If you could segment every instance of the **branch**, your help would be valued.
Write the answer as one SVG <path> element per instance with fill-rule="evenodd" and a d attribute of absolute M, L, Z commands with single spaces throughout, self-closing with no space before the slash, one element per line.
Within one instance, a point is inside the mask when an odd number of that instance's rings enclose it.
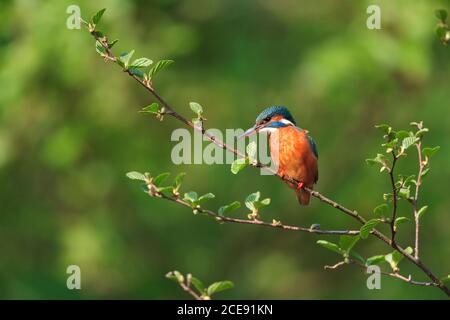
<path fill-rule="evenodd" d="M 411 274 L 407 277 L 397 272 L 397 273 L 381 271 L 380 269 L 380 274 L 391 277 L 399 279 L 412 285 L 423 286 L 432 286 L 437 287 L 438 285 L 436 283 L 432 282 L 423 282 L 412 280 Z M 324 266 L 324 269 L 336 269 L 346 264 L 354 264 L 362 268 L 362 269 L 367 270 L 368 267 L 365 265 L 355 260 L 349 259 L 346 261 L 341 261 L 335 264 L 336 265 L 328 266 L 329 265 Z"/>
<path fill-rule="evenodd" d="M 214 218 L 219 222 L 224 222 L 244 224 L 257 225 L 289 231 L 305 232 L 308 233 L 326 235 L 346 235 L 355 236 L 359 235 L 360 231 L 358 230 L 324 230 L 313 228 L 309 228 L 282 224 L 280 221 L 267 222 L 258 220 L 250 220 L 235 218 L 227 217 L 213 211 L 199 207 L 192 208 L 191 204 L 187 201 L 183 200 L 177 196 L 169 196 L 161 192 L 153 191 L 157 187 L 150 183 L 148 186 L 149 190 L 148 194 L 153 197 L 156 197 L 171 201 L 183 206 L 191 208 L 196 211 L 207 215 Z"/>
<path fill-rule="evenodd" d="M 396 233 L 395 223 L 397 211 L 397 189 L 395 183 L 394 171 L 397 160 L 398 159 L 394 151 L 392 151 L 392 155 L 393 159 L 392 165 L 389 171 L 389 175 L 392 189 L 393 197 L 393 207 L 391 219 L 390 224 L 391 233 L 391 237 L 392 247 L 396 247 L 395 237 Z"/>
<path fill-rule="evenodd" d="M 215 144 L 220 147 L 231 152 L 239 157 L 246 157 L 242 153 L 218 139 L 203 128 L 203 125 L 198 126 L 176 112 L 153 88 L 151 81 L 144 79 L 143 81 L 128 69 L 122 69 L 130 76 L 154 96 L 159 103 L 164 106 L 164 110 L 163 114 L 167 114 L 175 118 L 190 127 L 202 133 L 202 135 Z M 407 252 L 384 234 L 374 228 L 370 233 L 392 247 L 427 274 L 434 284 L 450 297 L 450 289 L 449 289 L 419 260 Z M 304 186 L 304 190 L 308 191 L 312 196 L 346 214 L 357 220 L 361 224 L 365 224 L 366 220 L 355 211 L 349 209 L 313 190 Z M 107 37 L 97 32 L 93 29 L 89 28 L 90 33 L 102 46 L 107 51 L 104 55 L 106 61 L 111 61 L 118 65 L 117 57 L 113 53 L 109 45 Z M 259 162 L 254 162 L 250 164 L 255 167 L 260 168 L 276 176 L 282 180 L 296 185 L 300 182 L 290 177 L 281 175 L 271 168 Z M 228 218 L 228 222 L 234 222 L 250 224 L 273 225 L 266 222 L 259 222 Z M 307 228 L 295 227 L 299 231 Z M 310 232 L 313 233 L 320 233 L 321 231 Z M 283 229 L 292 230 L 292 229 L 281 227 Z"/>
<path fill-rule="evenodd" d="M 414 251 L 415 255 L 415 259 L 419 260 L 419 238 L 420 224 L 419 213 L 417 207 L 419 193 L 419 189 L 421 185 L 422 174 L 424 166 L 422 159 L 421 141 L 419 141 L 416 145 L 418 154 L 419 168 L 418 175 L 416 183 L 415 194 L 412 202 L 414 218 L 415 222 L 415 249 Z"/>

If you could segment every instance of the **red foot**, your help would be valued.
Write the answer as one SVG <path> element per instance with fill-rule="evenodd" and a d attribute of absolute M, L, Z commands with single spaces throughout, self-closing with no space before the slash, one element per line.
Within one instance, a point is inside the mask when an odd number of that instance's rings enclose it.
<path fill-rule="evenodd" d="M 303 182 L 299 182 L 297 185 L 297 190 L 299 190 L 303 188 L 304 184 Z"/>

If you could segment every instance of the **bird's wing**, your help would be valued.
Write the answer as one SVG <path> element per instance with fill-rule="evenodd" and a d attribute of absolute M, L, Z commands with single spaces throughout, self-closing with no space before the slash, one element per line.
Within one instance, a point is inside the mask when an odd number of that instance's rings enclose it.
<path fill-rule="evenodd" d="M 307 138 L 311 148 L 313 152 L 317 159 L 318 159 L 318 151 L 317 146 L 312 137 L 308 134 L 307 133 Z"/>
<path fill-rule="evenodd" d="M 317 146 L 315 142 L 311 136 L 309 135 L 308 131 L 298 127 L 296 127 L 297 129 L 301 131 L 305 131 L 306 135 L 307 138 L 311 149 L 318 160 L 318 151 Z"/>

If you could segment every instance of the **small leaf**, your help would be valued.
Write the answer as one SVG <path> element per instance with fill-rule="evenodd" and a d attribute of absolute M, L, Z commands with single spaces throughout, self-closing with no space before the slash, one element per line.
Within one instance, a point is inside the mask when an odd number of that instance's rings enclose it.
<path fill-rule="evenodd" d="M 418 130 L 415 135 L 417 137 L 422 137 L 425 133 L 429 132 L 429 129 L 427 128 L 423 128 L 419 130 Z"/>
<path fill-rule="evenodd" d="M 240 202 L 236 201 L 235 201 L 230 204 L 220 207 L 218 211 L 219 215 L 223 215 L 233 210 L 240 208 L 241 206 Z"/>
<path fill-rule="evenodd" d="M 340 236 L 339 244 L 340 248 L 347 252 L 348 253 L 360 239 L 360 237 L 359 236 L 355 236 L 344 235 Z"/>
<path fill-rule="evenodd" d="M 380 125 L 375 125 L 375 128 L 380 129 L 383 133 L 388 134 L 390 134 L 392 130 L 392 129 L 389 125 L 385 124 L 378 124 Z"/>
<path fill-rule="evenodd" d="M 435 15 L 442 23 L 446 23 L 445 22 L 447 18 L 447 11 L 444 9 L 437 9 L 439 10 L 435 10 Z"/>
<path fill-rule="evenodd" d="M 427 211 L 428 207 L 426 204 L 425 206 L 421 207 L 418 212 L 418 215 L 419 219 L 422 218 L 422 217 L 425 213 Z"/>
<path fill-rule="evenodd" d="M 253 193 L 246 197 L 245 204 L 248 209 L 253 211 L 257 209 L 254 203 L 258 201 L 260 197 L 260 191 Z"/>
<path fill-rule="evenodd" d="M 216 282 L 210 285 L 207 289 L 207 295 L 210 296 L 211 296 L 216 293 L 229 289 L 234 287 L 234 284 L 230 281 L 219 281 L 221 282 Z"/>
<path fill-rule="evenodd" d="M 206 291 L 205 287 L 202 282 L 198 278 L 194 277 L 192 277 L 191 280 L 191 282 L 194 286 L 202 295 L 206 293 Z"/>
<path fill-rule="evenodd" d="M 132 172 L 128 172 L 126 175 L 128 178 L 134 180 L 147 181 L 147 179 L 145 175 L 139 172 L 133 171 Z"/>
<path fill-rule="evenodd" d="M 114 40 L 110 43 L 108 44 L 109 48 L 111 48 L 120 40 L 116 39 Z"/>
<path fill-rule="evenodd" d="M 171 174 L 167 172 L 166 173 L 162 173 L 158 175 L 158 176 L 153 179 L 153 184 L 157 186 L 161 186 L 159 185 Z"/>
<path fill-rule="evenodd" d="M 201 204 L 211 199 L 215 198 L 215 195 L 211 193 L 207 193 L 207 194 L 201 196 L 196 202 L 197 204 Z"/>
<path fill-rule="evenodd" d="M 96 49 L 97 50 L 95 51 L 101 55 L 106 55 L 107 53 L 106 49 L 104 47 L 100 42 L 100 41 L 97 40 L 95 45 Z"/>
<path fill-rule="evenodd" d="M 406 199 L 409 199 L 410 195 L 410 188 L 409 186 L 407 187 L 400 188 L 400 190 L 398 192 L 399 197 Z"/>
<path fill-rule="evenodd" d="M 375 255 L 377 256 L 373 256 L 367 259 L 365 264 L 367 265 L 365 266 L 376 265 L 380 263 L 385 261 L 385 255 Z"/>
<path fill-rule="evenodd" d="M 422 152 L 425 157 L 431 158 L 440 148 L 440 146 L 437 146 L 433 148 L 427 147 L 422 150 Z"/>
<path fill-rule="evenodd" d="M 126 53 L 123 53 L 119 56 L 119 60 L 122 64 L 125 69 L 128 69 L 129 63 L 129 62 L 135 51 L 136 50 L 132 50 Z"/>
<path fill-rule="evenodd" d="M 175 186 L 175 191 L 178 191 L 183 181 L 185 176 L 186 176 L 186 173 L 184 172 L 179 173 L 176 177 L 175 180 L 174 188 Z"/>
<path fill-rule="evenodd" d="M 149 79 L 151 79 L 158 73 L 163 69 L 165 68 L 174 62 L 173 60 L 160 60 L 151 68 L 148 75 L 149 75 Z"/>
<path fill-rule="evenodd" d="M 158 103 L 155 102 L 141 109 L 139 112 L 145 113 L 149 113 L 156 114 L 160 111 L 160 107 Z"/>
<path fill-rule="evenodd" d="M 323 240 L 318 240 L 316 243 L 325 248 L 332 251 L 342 255 L 345 253 L 339 246 L 331 242 L 330 242 Z"/>
<path fill-rule="evenodd" d="M 97 25 L 100 21 L 106 9 L 107 8 L 104 8 L 100 10 L 92 17 L 92 23 L 95 25 Z"/>
<path fill-rule="evenodd" d="M 147 58 L 143 57 L 135 60 L 131 63 L 130 67 L 137 68 L 142 68 L 150 66 L 153 62 L 153 61 Z"/>
<path fill-rule="evenodd" d="M 198 115 L 199 116 L 201 116 L 203 112 L 203 109 L 201 105 L 195 102 L 190 102 L 189 105 L 192 111 Z"/>
<path fill-rule="evenodd" d="M 359 254 L 353 250 L 351 250 L 350 253 L 350 257 L 351 257 L 357 260 L 363 264 L 365 263 L 365 259 Z"/>
<path fill-rule="evenodd" d="M 171 271 L 172 272 L 168 272 L 166 275 L 167 278 L 175 281 L 180 283 L 184 282 L 184 276 L 178 271 Z"/>
<path fill-rule="evenodd" d="M 249 143 L 246 148 L 247 155 L 248 155 L 250 159 L 256 159 L 255 157 L 257 150 L 257 146 L 255 141 L 253 141 Z"/>
<path fill-rule="evenodd" d="M 406 150 L 417 142 L 419 139 L 415 137 L 408 137 L 404 139 L 403 138 L 402 145 L 403 150 Z"/>
<path fill-rule="evenodd" d="M 161 187 L 156 190 L 161 193 L 165 193 L 169 194 L 173 193 L 173 187 L 171 186 L 164 186 L 166 187 Z"/>
<path fill-rule="evenodd" d="M 394 222 L 394 229 L 397 230 L 399 225 L 406 222 L 410 221 L 411 220 L 406 217 L 398 217 Z"/>
<path fill-rule="evenodd" d="M 232 164 L 231 165 L 231 171 L 233 174 L 237 174 L 238 173 L 243 169 L 249 165 L 249 162 L 247 158 L 241 158 L 234 160 Z"/>
<path fill-rule="evenodd" d="M 270 198 L 267 198 L 263 200 L 258 203 L 263 206 L 268 206 L 270 204 L 271 200 Z"/>
<path fill-rule="evenodd" d="M 366 239 L 372 230 L 377 226 L 380 221 L 379 219 L 372 219 L 368 221 L 360 228 L 360 236 L 362 239 Z"/>
<path fill-rule="evenodd" d="M 388 209 L 388 205 L 384 203 L 374 208 L 373 213 L 374 211 L 374 214 L 380 217 L 385 215 L 387 213 Z"/>
<path fill-rule="evenodd" d="M 395 137 L 400 140 L 402 140 L 408 137 L 410 137 L 410 132 L 403 130 L 401 130 L 396 132 Z"/>
<path fill-rule="evenodd" d="M 190 192 L 188 192 L 184 194 L 184 200 L 193 203 L 198 200 L 198 194 L 196 192 L 192 191 Z"/>
<path fill-rule="evenodd" d="M 144 80 L 145 74 L 142 70 L 141 70 L 137 68 L 136 69 L 133 65 L 133 67 L 130 67 L 128 70 L 131 74 L 136 76 L 142 80 L 143 78 Z"/>

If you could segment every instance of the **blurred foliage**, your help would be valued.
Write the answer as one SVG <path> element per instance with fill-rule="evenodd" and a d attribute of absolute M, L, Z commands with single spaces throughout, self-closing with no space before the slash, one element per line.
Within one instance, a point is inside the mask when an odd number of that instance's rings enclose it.
<path fill-rule="evenodd" d="M 218 224 L 165 201 L 147 197 L 124 176 L 129 170 L 187 172 L 184 187 L 202 194 L 211 191 L 217 196 L 209 202 L 217 207 L 258 189 L 273 200 L 262 214 L 264 220 L 279 219 L 289 224 L 308 225 L 319 222 L 324 229 L 357 227 L 354 221 L 315 201 L 301 209 L 291 191 L 275 177 L 260 176 L 257 170 L 245 170 L 235 176 L 226 165 L 172 165 L 170 133 L 180 124 L 168 118 L 163 124 L 138 112 L 139 108 L 153 102 L 144 90 L 97 56 L 91 37 L 84 31 L 66 29 L 66 9 L 73 1 L 4 0 L 0 2 L 0 253 L 0 298 L 61 298 L 65 299 L 108 298 L 187 298 L 182 291 L 168 283 L 163 274 L 172 269 L 192 272 L 204 280 L 229 279 L 237 285 L 220 296 L 224 298 L 444 298 L 437 289 L 416 287 L 383 277 L 381 290 L 367 291 L 365 274 L 348 267 L 330 272 L 320 266 L 332 262 L 327 251 L 317 249 L 314 236 L 285 233 L 244 225 Z M 247 128 L 262 109 L 270 105 L 287 105 L 301 127 L 310 130 L 320 148 L 320 179 L 317 189 L 345 205 L 369 213 L 382 201 L 381 194 L 389 189 L 389 183 L 363 163 L 378 148 L 378 139 L 373 124 L 388 122 L 396 128 L 420 119 L 431 129 L 425 144 L 442 146 L 433 160 L 433 168 L 424 184 L 421 199 L 430 207 L 422 222 L 422 258 L 437 275 L 448 274 L 450 252 L 448 232 L 450 201 L 445 187 L 450 179 L 448 138 L 450 134 L 448 75 L 450 71 L 450 50 L 437 39 L 435 9 L 449 7 L 449 1 L 377 0 L 382 10 L 382 30 L 366 29 L 366 8 L 372 1 L 321 0 L 320 4 L 309 1 L 275 0 L 225 1 L 191 0 L 117 1 L 77 1 L 87 17 L 103 6 L 108 9 L 101 22 L 110 35 L 120 39 L 114 50 L 136 49 L 137 53 L 156 59 L 174 59 L 176 63 L 158 76 L 157 89 L 172 105 L 189 117 L 188 101 L 196 100 L 205 108 L 208 128 Z M 66 287 L 66 267 L 72 263 L 81 266 L 82 291 L 69 291 Z M 403 227 L 397 236 L 400 243 L 411 244 L 413 230 Z M 372 242 L 362 254 L 387 251 L 385 245 Z M 414 172 L 417 163 L 413 159 L 402 162 L 400 172 Z M 415 268 L 405 264 L 401 271 L 415 274 Z M 410 207 L 399 205 L 403 216 L 410 214 Z"/>

